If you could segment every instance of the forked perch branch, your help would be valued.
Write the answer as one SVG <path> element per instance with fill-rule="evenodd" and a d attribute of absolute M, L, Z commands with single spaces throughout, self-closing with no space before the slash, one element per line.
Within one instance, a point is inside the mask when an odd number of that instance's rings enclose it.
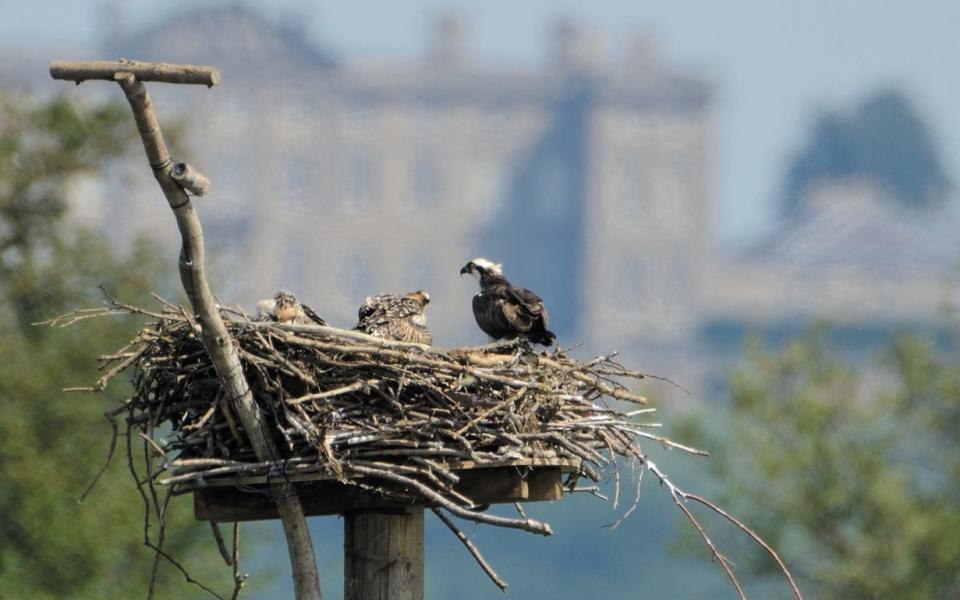
<path fill-rule="evenodd" d="M 112 62 L 54 62 L 49 69 L 54 78 L 80 82 L 89 79 L 115 80 L 120 84 L 131 107 L 150 166 L 175 216 L 182 238 L 179 268 L 182 282 L 200 326 L 202 341 L 216 369 L 224 392 L 233 409 L 238 415 L 258 459 L 265 462 L 278 460 L 279 456 L 267 423 L 252 394 L 242 371 L 238 353 L 220 315 L 205 275 L 203 235 L 199 218 L 186 192 L 172 177 L 173 164 L 149 96 L 142 81 L 214 85 L 219 82 L 219 73 L 216 68 L 126 61 Z M 297 599 L 317 599 L 321 597 L 319 579 L 312 543 L 301 504 L 294 487 L 289 482 L 278 481 L 271 489 L 283 525 L 291 561 Z"/>

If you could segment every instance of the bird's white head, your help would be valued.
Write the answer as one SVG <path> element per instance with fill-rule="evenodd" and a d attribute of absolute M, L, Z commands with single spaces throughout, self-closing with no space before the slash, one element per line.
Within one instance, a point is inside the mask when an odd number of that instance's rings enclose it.
<path fill-rule="evenodd" d="M 502 265 L 481 257 L 478 257 L 468 262 L 460 271 L 461 275 L 468 273 L 480 281 L 484 273 L 489 273 L 503 276 Z"/>

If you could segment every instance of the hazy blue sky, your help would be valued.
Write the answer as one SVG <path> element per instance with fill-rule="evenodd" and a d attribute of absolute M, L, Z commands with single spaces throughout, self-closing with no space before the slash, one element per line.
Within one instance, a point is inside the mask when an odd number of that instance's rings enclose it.
<path fill-rule="evenodd" d="M 798 144 L 815 107 L 851 101 L 877 86 L 895 84 L 906 87 L 935 128 L 951 177 L 960 180 L 960 76 L 956 62 L 960 54 L 960 1 L 928 1 L 806 0 L 802 2 L 727 0 L 722 2 L 599 0 L 584 2 L 561 0 L 486 0 L 482 2 L 422 0 L 392 1 L 359 0 L 340 1 L 281 0 L 263 9 L 278 18 L 295 11 L 304 14 L 315 39 L 346 56 L 414 57 L 420 52 L 425 27 L 435 9 L 454 7 L 471 21 L 471 49 L 480 60 L 537 63 L 544 55 L 544 32 L 551 17 L 559 14 L 580 15 L 592 22 L 604 35 L 610 55 L 623 51 L 632 30 L 645 29 L 658 35 L 663 54 L 673 63 L 707 73 L 719 85 L 715 116 L 714 214 L 720 233 L 727 240 L 751 233 L 764 223 L 787 154 Z M 58 47 L 91 46 L 96 39 L 99 0 L 33 1 L 0 0 L 0 46 Z M 161 3 L 138 0 L 125 3 L 125 26 L 133 29 L 198 2 L 171 0 Z"/>

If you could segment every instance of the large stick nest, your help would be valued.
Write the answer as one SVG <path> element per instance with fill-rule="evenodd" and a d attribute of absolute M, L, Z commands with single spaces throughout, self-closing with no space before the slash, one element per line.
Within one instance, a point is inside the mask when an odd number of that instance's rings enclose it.
<path fill-rule="evenodd" d="M 74 390 L 99 391 L 118 375 L 132 369 L 134 394 L 108 415 L 117 435 L 116 418 L 126 413 L 128 463 L 144 500 L 162 522 L 166 500 L 159 502 L 155 485 L 167 485 L 168 495 L 208 485 L 211 481 L 262 476 L 281 478 L 311 474 L 331 478 L 407 503 L 428 505 L 459 538 L 498 587 L 507 587 L 445 512 L 474 521 L 550 535 L 550 525 L 528 518 L 517 504 L 518 519 L 490 514 L 455 489 L 458 465 L 501 465 L 524 459 L 566 465 L 565 492 L 587 492 L 606 500 L 596 485 L 577 486 L 578 480 L 613 480 L 613 505 L 620 503 L 622 466 L 635 475 L 634 501 L 621 519 L 635 509 L 642 472 L 649 471 L 664 485 L 744 597 L 727 559 L 719 552 L 686 504 L 692 500 L 721 515 L 763 545 L 790 579 L 778 555 L 742 523 L 706 499 L 678 488 L 647 455 L 641 442 L 647 441 L 697 454 L 704 453 L 650 432 L 660 424 L 643 421 L 656 409 L 635 407 L 647 401 L 627 386 L 650 376 L 621 366 L 612 354 L 581 362 L 562 350 L 538 353 L 516 342 L 473 348 L 446 349 L 392 341 L 331 327 L 254 321 L 239 309 L 221 309 L 254 399 L 274 436 L 280 457 L 264 462 L 257 459 L 201 339 L 199 325 L 186 309 L 164 302 L 158 313 L 109 300 L 105 308 L 81 310 L 47 322 L 60 327 L 86 318 L 119 313 L 144 315 L 151 320 L 124 349 L 99 358 L 104 374 L 93 387 Z M 136 430 L 142 440 L 146 473 L 141 477 L 134 466 L 131 445 Z M 147 538 L 144 542 L 179 567 Z"/>
<path fill-rule="evenodd" d="M 156 443 L 176 456 L 162 484 L 196 484 L 212 477 L 267 474 L 282 468 L 285 474 L 324 473 L 345 480 L 376 477 L 370 470 L 386 470 L 414 479 L 458 505 L 465 499 L 449 495 L 451 478 L 444 467 L 464 460 L 479 465 L 524 458 L 572 458 L 579 466 L 573 475 L 598 480 L 602 468 L 622 457 L 639 457 L 638 437 L 670 442 L 643 429 L 657 424 L 636 422 L 631 417 L 654 409 L 624 412 L 617 408 L 622 402 L 645 404 L 647 399 L 632 392 L 624 382 L 643 379 L 644 374 L 626 369 L 609 355 L 581 363 L 562 352 L 538 353 L 514 343 L 451 350 L 390 341 L 336 328 L 252 321 L 239 311 L 224 310 L 224 318 L 238 350 L 248 383 L 282 454 L 268 464 L 258 461 L 223 391 L 218 376 L 200 338 L 198 324 L 184 311 L 169 307 L 122 352 L 100 358 L 109 378 L 132 366 L 135 393 L 126 404 L 130 422 L 170 431 Z"/>

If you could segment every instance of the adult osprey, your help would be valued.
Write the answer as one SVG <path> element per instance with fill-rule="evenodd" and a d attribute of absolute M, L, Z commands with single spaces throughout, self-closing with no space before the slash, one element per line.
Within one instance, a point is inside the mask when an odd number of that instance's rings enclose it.
<path fill-rule="evenodd" d="M 279 290 L 272 300 L 262 300 L 258 302 L 258 320 L 270 320 L 282 323 L 326 325 L 326 322 L 309 307 L 301 304 L 293 293 L 285 290 Z"/>
<path fill-rule="evenodd" d="M 382 338 L 429 345 L 432 343 L 432 334 L 426 325 L 425 309 L 430 300 L 429 294 L 422 290 L 401 295 L 384 294 L 366 298 L 358 313 L 358 323 L 355 329 Z"/>
<path fill-rule="evenodd" d="M 554 333 L 548 330 L 548 313 L 541 298 L 529 290 L 513 286 L 504 276 L 500 265 L 483 258 L 477 258 L 467 263 L 461 270 L 459 274 L 470 274 L 479 281 L 480 292 L 473 297 L 472 306 L 476 322 L 483 331 L 494 340 L 523 338 L 532 342 L 548 346 L 552 345 L 556 337 Z"/>

